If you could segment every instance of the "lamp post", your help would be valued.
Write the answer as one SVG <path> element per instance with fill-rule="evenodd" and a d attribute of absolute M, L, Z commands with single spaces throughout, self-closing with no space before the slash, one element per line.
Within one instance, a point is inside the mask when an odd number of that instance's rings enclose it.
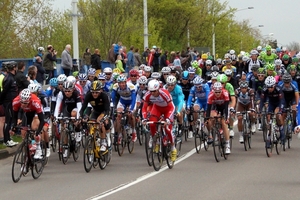
<path fill-rule="evenodd" d="M 213 23 L 212 26 L 212 34 L 213 32 L 212 37 L 212 51 L 214 57 L 215 55 L 215 25 L 217 24 Z M 254 7 L 246 7 L 248 8 L 244 8 L 236 10 L 236 12 L 242 11 L 245 10 L 254 9 Z"/>
<path fill-rule="evenodd" d="M 77 63 L 78 65 L 79 63 L 79 50 L 78 33 L 78 16 L 81 16 L 78 13 L 77 4 L 77 0 L 72 0 L 72 12 L 71 16 L 73 17 L 73 58 L 76 59 Z"/>
<path fill-rule="evenodd" d="M 148 30 L 148 24 L 147 9 L 147 0 L 143 0 L 143 6 L 144 10 L 143 8 L 144 18 L 144 50 L 146 47 L 150 47 L 148 45 L 148 35 L 149 37 Z"/>

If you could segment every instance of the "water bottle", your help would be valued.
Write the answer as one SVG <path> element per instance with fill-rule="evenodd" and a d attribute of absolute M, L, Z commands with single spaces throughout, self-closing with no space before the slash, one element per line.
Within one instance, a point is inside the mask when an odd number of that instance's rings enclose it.
<path fill-rule="evenodd" d="M 101 143 L 100 138 L 97 138 L 96 142 L 96 146 L 99 147 L 100 147 L 100 141 Z"/>
<path fill-rule="evenodd" d="M 73 131 L 71 134 L 71 140 L 74 140 L 75 138 L 75 133 Z"/>

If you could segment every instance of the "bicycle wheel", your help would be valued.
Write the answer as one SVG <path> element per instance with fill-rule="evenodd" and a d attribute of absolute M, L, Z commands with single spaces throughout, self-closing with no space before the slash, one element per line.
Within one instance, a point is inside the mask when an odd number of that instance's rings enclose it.
<path fill-rule="evenodd" d="M 219 136 L 219 133 L 217 129 L 215 127 L 213 130 L 213 147 L 215 160 L 218 162 L 220 161 L 220 157 L 222 156 L 221 143 Z"/>
<path fill-rule="evenodd" d="M 280 154 L 283 148 L 283 143 L 280 139 L 280 137 L 277 137 L 279 135 L 280 136 L 280 132 L 278 131 L 274 132 L 277 134 L 273 134 L 273 142 L 275 138 L 276 143 L 275 141 L 275 147 L 277 155 L 281 155 Z"/>
<path fill-rule="evenodd" d="M 86 129 L 82 129 L 81 133 L 82 135 L 82 137 L 81 144 L 84 149 L 86 142 L 86 138 L 88 137 L 88 133 Z"/>
<path fill-rule="evenodd" d="M 195 135 L 194 140 L 196 152 L 199 154 L 201 149 L 202 139 L 200 134 L 202 133 L 199 134 L 199 131 L 201 130 L 197 129 Z"/>
<path fill-rule="evenodd" d="M 54 152 L 56 151 L 57 145 L 57 137 L 58 131 L 56 127 L 58 127 L 53 125 L 52 126 L 51 132 L 52 131 L 51 139 L 52 145 L 51 143 L 52 151 Z"/>
<path fill-rule="evenodd" d="M 182 138 L 183 137 L 175 137 L 175 146 L 177 150 L 177 157 L 179 157 L 181 152 Z"/>
<path fill-rule="evenodd" d="M 132 137 L 129 135 L 128 134 L 126 131 L 126 137 L 127 135 L 126 141 L 128 150 L 131 155 L 132 151 L 133 153 L 134 147 L 135 142 L 132 141 Z"/>
<path fill-rule="evenodd" d="M 151 149 L 152 143 L 152 138 L 150 138 L 150 133 L 148 132 L 143 133 L 145 136 L 145 150 L 147 162 L 149 166 L 152 166 L 152 147 Z"/>
<path fill-rule="evenodd" d="M 46 162 L 47 162 L 46 153 L 46 146 L 44 142 L 40 142 L 40 147 L 42 151 L 42 159 L 36 159 L 32 158 L 32 169 L 31 167 L 32 176 L 34 179 L 38 179 L 42 173 Z"/>
<path fill-rule="evenodd" d="M 62 144 L 62 148 L 61 157 L 63 164 L 66 164 L 70 156 L 70 140 L 71 140 L 70 136 L 68 132 L 64 130 L 63 132 L 62 130 L 61 137 L 61 141 L 60 143 Z"/>
<path fill-rule="evenodd" d="M 80 153 L 81 143 L 81 141 L 77 142 L 75 142 L 75 146 L 73 152 L 72 151 L 74 161 L 77 161 L 79 157 Z"/>
<path fill-rule="evenodd" d="M 84 156 L 83 160 L 84 164 L 84 168 L 87 173 L 90 172 L 91 169 L 93 165 L 94 161 L 94 156 L 95 158 L 94 151 L 94 138 L 90 136 L 88 136 L 86 140 L 86 141 L 84 149 L 84 153 L 83 157 Z"/>
<path fill-rule="evenodd" d="M 271 140 L 271 137 L 272 133 L 271 135 L 272 130 L 270 129 L 272 129 L 270 126 L 268 133 L 270 135 L 266 136 L 265 145 L 266 153 L 269 158 L 272 154 L 272 153 L 274 146 L 273 140 Z"/>
<path fill-rule="evenodd" d="M 144 135 L 142 129 L 142 125 L 140 121 L 137 123 L 136 131 L 137 133 L 137 138 L 139 142 L 140 146 L 144 145 L 143 144 L 144 139 Z"/>
<path fill-rule="evenodd" d="M 163 161 L 163 154 L 161 150 L 162 150 L 161 147 L 162 143 L 161 142 L 161 137 L 157 138 L 156 134 L 153 138 L 151 150 L 152 152 L 152 164 L 155 171 L 159 171 L 162 165 Z"/>
<path fill-rule="evenodd" d="M 106 152 L 99 152 L 103 154 L 99 156 L 101 157 L 98 159 L 99 166 L 101 170 L 105 169 L 105 168 L 107 165 L 107 159 L 108 151 L 104 151 Z"/>
<path fill-rule="evenodd" d="M 267 136 L 267 131 L 268 133 L 267 129 L 266 116 L 267 115 L 263 114 L 262 119 L 262 124 L 263 138 L 264 142 L 266 142 Z"/>
<path fill-rule="evenodd" d="M 21 178 L 23 173 L 26 172 L 27 168 L 27 164 L 28 158 L 27 149 L 26 149 L 27 147 L 25 143 L 26 142 L 22 142 L 15 153 L 12 166 L 12 178 L 13 182 L 17 183 Z"/>
<path fill-rule="evenodd" d="M 171 147 L 170 142 L 168 145 L 163 147 L 164 156 L 166 160 L 168 168 L 171 169 L 173 168 L 175 161 L 172 161 L 171 158 Z"/>
<path fill-rule="evenodd" d="M 116 147 L 117 145 L 117 151 L 119 156 L 123 156 L 122 155 L 126 146 L 126 143 L 124 135 L 125 133 L 124 129 L 122 129 L 122 134 L 120 136 L 121 138 L 118 137 L 117 143 Z"/>
<path fill-rule="evenodd" d="M 243 133 L 244 147 L 245 151 L 247 151 L 248 145 L 248 136 L 249 138 L 247 127 L 248 124 L 246 120 L 243 120 Z"/>

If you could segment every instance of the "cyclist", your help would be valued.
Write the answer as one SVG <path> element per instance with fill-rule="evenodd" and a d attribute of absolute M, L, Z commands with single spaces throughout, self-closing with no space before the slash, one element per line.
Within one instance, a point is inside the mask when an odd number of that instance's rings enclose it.
<path fill-rule="evenodd" d="M 87 79 L 87 74 L 83 73 L 80 73 L 78 76 L 79 81 L 77 81 L 77 84 L 81 84 L 80 85 L 83 90 L 83 95 L 85 96 L 88 92 L 89 91 L 91 86 L 91 82 L 88 80 Z"/>
<path fill-rule="evenodd" d="M 185 96 L 184 99 L 185 103 L 187 101 L 189 96 L 190 90 L 191 89 L 193 85 L 188 81 L 189 74 L 188 71 L 183 71 L 182 76 L 181 74 L 181 79 L 179 85 L 180 86 L 181 86 L 184 96 Z"/>
<path fill-rule="evenodd" d="M 276 59 L 274 63 L 275 65 L 275 72 L 276 72 L 278 76 L 280 76 L 286 73 L 286 69 L 284 67 L 284 65 L 283 65 L 281 60 L 280 59 Z"/>
<path fill-rule="evenodd" d="M 257 50 L 253 50 L 249 53 L 251 54 L 251 58 L 246 61 L 245 69 L 243 70 L 247 73 L 250 72 L 253 65 L 260 65 L 258 66 L 263 67 L 263 65 L 262 61 L 258 60 L 258 52 Z M 245 61 L 246 59 L 248 57 L 245 57 Z M 244 61 L 244 58 L 243 59 Z"/>
<path fill-rule="evenodd" d="M 103 91 L 104 86 L 102 82 L 98 80 L 99 81 L 94 81 L 91 85 L 91 90 L 87 94 L 83 103 L 80 113 L 81 118 L 84 118 L 84 112 L 88 105 L 89 104 L 91 105 L 93 109 L 91 114 L 89 119 L 96 120 L 99 122 L 106 116 L 109 116 L 110 108 L 110 103 L 109 98 Z M 100 131 L 101 144 L 100 151 L 106 151 L 108 146 L 109 147 L 111 143 L 110 138 L 110 129 L 111 125 L 109 119 L 108 119 L 104 121 L 104 125 Z"/>
<path fill-rule="evenodd" d="M 272 49 L 273 48 L 269 45 L 268 45 L 264 48 L 266 49 L 266 53 L 261 55 L 260 54 L 260 58 L 259 56 L 260 60 L 262 60 L 265 64 L 274 63 L 274 62 L 277 57 L 277 55 L 271 51 Z"/>
<path fill-rule="evenodd" d="M 202 76 L 202 68 L 201 68 L 199 63 L 197 63 L 199 62 L 195 60 L 191 62 L 191 67 L 195 69 L 195 73 L 199 76 Z"/>
<path fill-rule="evenodd" d="M 268 99 L 268 105 L 267 112 L 269 113 L 273 113 L 276 115 L 277 123 L 278 126 L 280 130 L 280 138 L 283 139 L 283 134 L 282 119 L 280 111 L 280 107 L 281 109 L 283 103 L 282 102 L 284 98 L 281 89 L 277 86 L 276 85 L 276 81 L 274 77 L 272 76 L 268 76 L 265 80 L 265 87 L 264 87 L 262 92 L 259 110 L 261 111 L 263 106 L 267 99 Z M 267 117 L 267 121 L 269 122 L 270 120 L 270 116 L 268 113 Z M 270 143 L 267 143 L 267 148 L 269 148 Z M 268 135 L 268 142 L 270 139 L 270 135 Z"/>
<path fill-rule="evenodd" d="M 111 95 L 112 102 L 115 103 L 117 94 L 121 97 L 120 98 L 117 104 L 117 110 L 118 116 L 116 119 L 114 126 L 115 130 L 117 130 L 116 132 L 120 133 L 120 136 L 121 136 L 120 130 L 120 126 L 121 114 L 128 106 L 129 108 L 128 112 L 129 118 L 129 124 L 131 127 L 129 132 L 132 133 L 132 141 L 134 142 L 137 140 L 135 126 L 135 120 L 133 115 L 132 114 L 134 110 L 136 99 L 136 92 L 135 87 L 132 83 L 126 82 L 126 78 L 125 75 L 120 75 L 117 79 L 118 83 L 114 84 L 113 89 Z M 120 138 L 120 137 L 119 137 L 118 142 Z"/>
<path fill-rule="evenodd" d="M 282 57 L 282 64 L 283 64 L 285 69 L 289 68 L 288 67 L 291 63 L 291 59 L 289 55 L 288 54 L 284 54 Z"/>
<path fill-rule="evenodd" d="M 137 108 L 134 110 L 138 111 L 139 108 L 141 108 L 142 101 L 143 97 L 147 91 L 147 84 L 148 80 L 147 79 L 145 76 L 141 76 L 138 80 L 139 85 L 136 97 L 136 104 L 135 108 Z"/>
<path fill-rule="evenodd" d="M 198 75 L 195 74 L 196 70 L 192 67 L 189 67 L 188 70 L 189 75 L 188 79 L 191 84 L 193 84 L 193 82 L 194 78 Z"/>
<path fill-rule="evenodd" d="M 234 76 L 237 74 L 237 70 L 236 67 L 231 64 L 232 62 L 233 61 L 229 58 L 230 59 L 226 59 L 225 62 L 226 65 L 222 68 L 222 72 L 225 72 L 227 70 L 231 70 Z"/>
<path fill-rule="evenodd" d="M 175 111 L 175 107 L 173 103 L 172 98 L 170 94 L 166 89 L 160 88 L 160 83 L 156 80 L 151 80 L 148 84 L 148 91 L 144 96 L 143 100 L 144 100 L 142 111 L 143 118 L 143 122 L 144 124 L 147 120 L 148 111 L 147 110 L 149 104 L 153 104 L 153 106 L 151 110 L 151 114 L 149 118 L 150 121 L 158 121 L 163 114 L 165 119 L 165 120 L 167 124 L 166 133 L 168 136 L 171 143 L 171 160 L 175 162 L 177 155 L 177 151 L 175 147 L 174 138 L 172 132 L 171 134 L 173 117 Z M 155 135 L 156 131 L 156 125 L 154 124 L 150 124 L 149 126 L 152 137 Z M 159 147 L 160 146 L 156 145 L 155 150 L 157 152 Z"/>
<path fill-rule="evenodd" d="M 109 67 L 105 67 L 107 68 L 104 68 L 103 72 L 105 75 L 106 82 L 105 80 L 104 90 L 105 92 L 109 92 L 113 84 L 113 75 L 112 77 L 113 72 L 111 68 Z"/>
<path fill-rule="evenodd" d="M 149 66 L 145 66 L 144 69 L 144 74 L 148 80 L 151 76 L 151 67 Z"/>
<path fill-rule="evenodd" d="M 161 71 L 162 75 L 160 79 L 160 81 L 164 84 L 166 84 L 166 80 L 167 76 L 169 76 L 171 72 L 171 68 L 169 67 L 163 67 Z"/>
<path fill-rule="evenodd" d="M 183 110 L 184 100 L 184 95 L 182 91 L 182 88 L 177 84 L 177 80 L 175 76 L 171 75 L 167 77 L 166 82 L 167 84 L 163 87 L 168 90 L 172 97 L 173 103 L 175 107 L 178 123 L 178 128 L 180 134 L 181 132 L 183 120 L 183 114 L 184 108 Z"/>
<path fill-rule="evenodd" d="M 137 82 L 139 74 L 138 70 L 134 69 L 131 69 L 129 72 L 130 78 L 126 81 L 129 83 L 133 84 L 135 86 L 135 90 L 137 91 L 138 85 L 138 80 Z"/>
<path fill-rule="evenodd" d="M 37 114 L 40 122 L 38 127 L 36 131 L 35 139 L 36 145 L 36 149 L 34 157 L 34 159 L 42 159 L 42 151 L 40 146 L 40 142 L 41 138 L 40 134 L 42 131 L 44 124 L 44 116 L 40 99 L 34 94 L 31 94 L 30 90 L 28 89 L 23 89 L 18 96 L 14 99 L 12 104 L 13 106 L 13 124 L 17 125 L 19 111 L 22 109 L 24 113 L 21 120 L 22 120 L 22 125 L 25 126 L 31 126 L 35 115 Z"/>
<path fill-rule="evenodd" d="M 84 94 L 83 89 L 80 84 L 79 85 L 76 81 L 76 78 L 73 76 L 71 75 L 67 77 L 66 81 L 71 82 L 74 84 L 75 88 L 78 92 L 82 100 L 84 100 Z"/>
<path fill-rule="evenodd" d="M 88 71 L 88 79 L 91 83 L 92 82 L 95 80 L 96 80 L 97 76 L 96 78 L 96 69 L 94 68 L 90 68 Z"/>
<path fill-rule="evenodd" d="M 230 69 L 226 69 L 224 72 L 224 73 L 227 77 L 228 80 L 226 81 L 229 83 L 235 88 L 233 89 L 237 89 L 238 86 L 236 80 L 233 76 L 233 71 Z"/>
<path fill-rule="evenodd" d="M 193 82 L 194 84 L 195 85 L 191 88 L 187 103 L 187 108 L 188 114 L 192 104 L 193 99 L 194 101 L 193 110 L 196 111 L 203 109 L 205 112 L 207 108 L 207 99 L 210 92 L 210 88 L 209 88 L 208 84 L 204 83 L 204 81 L 202 78 L 198 77 L 196 77 Z M 189 130 L 189 134 L 188 137 L 191 138 L 192 138 L 193 134 L 193 130 L 192 126 L 194 123 L 195 122 L 191 122 Z M 198 114 L 199 113 L 195 112 L 193 114 L 193 119 L 198 119 Z"/>
<path fill-rule="evenodd" d="M 249 87 L 248 82 L 244 81 L 246 82 L 240 82 L 239 88 L 235 90 L 235 92 L 237 100 L 237 104 L 236 108 L 237 112 L 247 111 L 249 110 L 254 112 L 250 113 L 249 114 L 249 118 L 251 122 L 251 132 L 255 132 L 255 123 L 254 96 L 254 90 Z M 243 126 L 242 115 L 239 115 L 238 118 L 238 130 L 240 135 L 239 142 L 242 143 L 244 142 L 242 128 Z"/>
<path fill-rule="evenodd" d="M 260 99 L 262 92 L 263 88 L 265 84 L 264 81 L 265 83 L 266 72 L 264 68 L 259 68 L 258 71 L 257 78 L 252 86 L 252 90 L 253 88 L 255 92 L 255 99 L 256 105 L 259 105 L 260 103 Z M 262 130 L 261 119 L 260 117 L 259 119 L 258 130 Z"/>
<path fill-rule="evenodd" d="M 208 118 L 216 116 L 219 112 L 221 116 L 225 116 L 224 117 L 221 122 L 224 135 L 226 141 L 225 150 L 225 154 L 230 154 L 230 149 L 229 134 L 227 126 L 226 122 L 227 123 L 229 123 L 229 114 L 228 116 L 229 107 L 228 109 L 229 103 L 229 95 L 227 91 L 225 90 L 220 82 L 216 82 L 213 86 L 213 90 L 210 93 L 208 97 L 207 105 L 206 117 Z M 211 121 L 212 120 L 208 120 L 207 129 L 210 131 L 213 125 Z M 210 144 L 213 142 L 211 132 L 209 136 L 208 143 Z M 212 110 L 214 104 L 216 110 Z"/>

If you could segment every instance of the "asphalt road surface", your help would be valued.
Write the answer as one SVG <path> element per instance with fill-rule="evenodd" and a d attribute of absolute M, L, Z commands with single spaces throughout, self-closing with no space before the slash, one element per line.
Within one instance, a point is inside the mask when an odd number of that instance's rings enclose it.
<path fill-rule="evenodd" d="M 113 152 L 112 160 L 104 170 L 92 168 L 91 173 L 85 173 L 82 154 L 77 162 L 70 158 L 66 165 L 59 161 L 57 153 L 52 153 L 48 163 L 39 179 L 34 180 L 29 172 L 26 177 L 22 177 L 18 183 L 13 183 L 11 176 L 12 157 L 0 161 L 0 199 L 41 199 L 45 200 L 62 199 L 66 200 L 97 199 L 141 199 L 145 200 L 160 199 L 210 199 L 214 200 L 221 199 L 300 199 L 300 193 L 299 189 L 300 183 L 300 142 L 294 134 L 291 148 L 278 155 L 274 153 L 269 159 L 266 155 L 261 132 L 257 132 L 252 138 L 252 149 L 245 151 L 243 145 L 239 144 L 237 134 L 233 142 L 232 152 L 227 161 L 223 159 L 218 163 L 214 160 L 213 151 L 211 145 L 207 153 L 203 148 L 199 154 L 195 153 L 194 140 L 190 139 L 182 144 L 181 157 L 177 159 L 174 169 L 169 169 L 165 166 L 157 173 L 153 168 L 148 166 L 145 155 L 144 147 L 136 143 L 133 154 L 129 154 L 126 148 L 122 158 L 118 156 L 117 152 Z"/>

